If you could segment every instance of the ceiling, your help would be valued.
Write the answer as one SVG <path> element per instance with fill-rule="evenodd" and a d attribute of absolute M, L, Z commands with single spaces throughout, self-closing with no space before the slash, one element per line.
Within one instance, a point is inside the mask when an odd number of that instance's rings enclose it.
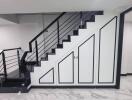
<path fill-rule="evenodd" d="M 55 12 L 72 11 L 81 11 L 98 10 L 102 10 L 107 11 L 107 10 L 111 11 L 115 11 L 120 12 L 132 6 L 132 0 L 0 0 L 0 14 L 7 14 L 26 13 L 36 13 Z"/>

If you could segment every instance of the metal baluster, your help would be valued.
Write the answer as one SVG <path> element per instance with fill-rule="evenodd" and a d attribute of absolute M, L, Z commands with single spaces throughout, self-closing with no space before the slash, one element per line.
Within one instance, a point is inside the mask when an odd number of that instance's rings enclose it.
<path fill-rule="evenodd" d="M 59 20 L 57 20 L 57 32 L 58 40 L 58 44 L 60 44 L 60 40 L 59 33 Z"/>
<path fill-rule="evenodd" d="M 20 58 L 20 54 L 18 48 L 17 50 L 17 56 L 18 60 L 19 72 L 19 77 L 21 77 L 21 71 Z"/>
<path fill-rule="evenodd" d="M 84 13 L 80 12 L 80 25 L 81 27 L 79 28 L 82 28 L 83 22 L 83 14 Z"/>
<path fill-rule="evenodd" d="M 38 44 L 36 39 L 35 43 L 36 53 L 36 61 L 37 65 L 39 65 L 38 52 Z"/>
<path fill-rule="evenodd" d="M 4 70 L 5 79 L 7 79 L 7 73 L 6 64 L 4 50 L 2 53 L 3 64 Z"/>

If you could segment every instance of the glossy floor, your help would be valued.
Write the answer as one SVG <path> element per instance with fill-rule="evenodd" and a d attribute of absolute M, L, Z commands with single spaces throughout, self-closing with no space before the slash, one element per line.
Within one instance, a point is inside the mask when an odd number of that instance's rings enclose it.
<path fill-rule="evenodd" d="M 126 77 L 122 77 L 121 80 L 121 89 L 117 90 L 118 89 L 33 89 L 28 93 L 12 93 L 8 94 L 6 93 L 1 93 L 0 96 L 0 100 L 132 100 L 132 76 L 128 76 Z"/>

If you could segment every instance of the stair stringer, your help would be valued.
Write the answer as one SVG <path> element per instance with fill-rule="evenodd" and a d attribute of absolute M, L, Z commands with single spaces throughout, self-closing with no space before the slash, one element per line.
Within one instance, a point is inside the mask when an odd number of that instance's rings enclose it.
<path fill-rule="evenodd" d="M 72 86 L 89 86 L 102 85 L 97 83 L 98 72 L 97 71 L 99 70 L 95 70 L 94 74 L 94 83 L 92 84 L 78 84 L 77 79 L 78 74 L 77 76 L 78 58 L 77 60 L 78 53 L 78 49 L 77 51 L 78 46 L 84 42 L 87 39 L 93 35 L 95 35 L 96 40 L 95 41 L 95 64 L 94 62 L 95 69 L 98 69 L 98 51 L 97 51 L 99 48 L 99 29 L 104 25 L 111 19 L 116 15 L 114 14 L 106 14 L 102 16 L 96 15 L 95 22 L 87 22 L 87 29 L 79 29 L 79 36 L 71 36 L 71 42 L 63 42 L 63 48 L 56 48 L 56 55 L 48 55 L 48 61 L 41 61 L 41 67 L 36 67 L 34 68 L 34 72 L 31 73 L 31 82 L 32 86 Z M 58 81 L 58 63 L 69 54 L 72 52 L 74 52 L 74 57 L 77 59 L 74 59 L 75 72 L 74 79 L 75 79 L 74 84 L 59 84 Z M 52 68 L 54 68 L 54 74 L 55 72 L 54 79 L 54 84 L 40 84 L 39 82 L 39 78 L 45 73 Z M 111 84 L 102 84 L 105 85 L 115 85 L 115 83 Z"/>

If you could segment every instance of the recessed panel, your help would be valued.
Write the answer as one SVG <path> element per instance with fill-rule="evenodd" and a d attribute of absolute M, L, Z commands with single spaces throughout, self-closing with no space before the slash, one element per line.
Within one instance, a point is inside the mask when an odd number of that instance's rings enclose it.
<path fill-rule="evenodd" d="M 114 17 L 114 18 L 104 25 L 100 30 L 100 34 L 98 35 L 100 35 L 99 42 L 100 40 L 99 44 L 100 42 L 99 47 L 99 61 L 98 76 L 98 82 L 101 83 L 113 83 L 114 81 L 114 76 L 115 60 L 115 55 L 116 39 L 116 31 L 117 25 L 116 27 L 117 23 L 116 25 L 117 21 L 117 17 Z"/>
<path fill-rule="evenodd" d="M 59 83 L 62 84 L 69 84 L 74 83 L 74 61 L 73 56 L 74 58 L 74 54 L 72 51 L 69 55 L 64 58 L 63 58 L 61 62 L 59 62 L 58 67 L 58 75 Z"/>
<path fill-rule="evenodd" d="M 54 82 L 54 68 L 51 69 L 47 72 L 41 77 L 40 76 L 39 83 L 42 84 L 53 84 Z"/>
<path fill-rule="evenodd" d="M 95 39 L 95 35 L 93 35 L 89 38 L 79 46 L 78 51 L 79 58 L 78 61 L 79 61 L 78 64 L 79 62 L 78 67 L 78 82 L 81 83 L 85 83 L 83 84 L 88 83 L 93 83 L 94 79 L 94 45 L 95 45 L 94 43 Z"/>

